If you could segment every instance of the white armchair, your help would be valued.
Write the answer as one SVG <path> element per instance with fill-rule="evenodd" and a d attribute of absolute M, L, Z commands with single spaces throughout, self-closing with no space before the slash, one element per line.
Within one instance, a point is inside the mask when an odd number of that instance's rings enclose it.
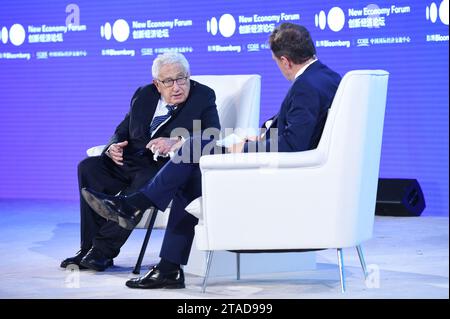
<path fill-rule="evenodd" d="M 231 133 L 232 129 L 239 135 L 243 136 L 248 135 L 253 135 L 259 126 L 260 95 L 261 89 L 261 75 L 251 74 L 253 75 L 203 75 L 191 76 L 192 79 L 208 86 L 214 90 L 216 95 L 216 103 L 222 129 L 223 137 Z M 152 228 L 165 228 L 167 224 L 170 207 L 162 214 L 153 215 L 151 211 L 147 210 L 136 228 L 148 229 L 135 267 L 133 273 L 138 274 L 140 271 L 141 264 L 148 242 Z M 88 156 L 99 156 L 106 145 L 98 145 L 87 150 Z M 191 212 L 197 215 L 200 215 L 200 210 L 191 208 Z"/>
<path fill-rule="evenodd" d="M 345 292 L 345 286 L 342 248 L 356 246 L 365 275 L 366 271 L 360 243 L 372 237 L 374 217 L 388 79 L 388 72 L 380 70 L 357 70 L 349 72 L 343 77 L 329 112 L 323 134 L 317 148 L 310 151 L 291 153 L 259 153 L 212 155 L 204 156 L 199 160 L 202 174 L 202 199 L 188 206 L 188 212 L 195 206 L 201 206 L 202 212 L 199 223 L 195 230 L 197 249 L 208 251 L 206 270 L 203 286 L 205 292 L 213 251 L 222 250 L 264 250 L 337 249 L 340 269 L 341 289 Z"/>

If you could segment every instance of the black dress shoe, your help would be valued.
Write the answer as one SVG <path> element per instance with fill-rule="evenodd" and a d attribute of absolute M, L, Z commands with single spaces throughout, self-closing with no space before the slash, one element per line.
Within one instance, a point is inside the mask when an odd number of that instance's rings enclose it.
<path fill-rule="evenodd" d="M 130 288 L 151 289 L 163 288 L 172 289 L 176 289 L 185 288 L 184 279 L 184 274 L 182 269 L 166 273 L 161 273 L 157 266 L 155 266 L 148 272 L 143 276 L 138 278 L 134 278 L 126 282 L 126 286 Z"/>
<path fill-rule="evenodd" d="M 107 257 L 99 250 L 94 247 L 89 250 L 89 252 L 80 260 L 80 265 L 92 270 L 100 271 L 104 271 L 107 268 L 113 265 L 113 259 Z"/>
<path fill-rule="evenodd" d="M 84 187 L 81 191 L 83 197 L 92 209 L 104 218 L 117 222 L 121 227 L 126 229 L 131 230 L 138 224 L 142 217 L 145 210 L 132 205 L 127 202 L 127 197 L 122 195 L 113 196 L 101 193 L 85 188 Z"/>
<path fill-rule="evenodd" d="M 79 269 L 86 269 L 86 267 L 80 265 L 80 262 L 87 252 L 81 250 L 77 252 L 75 256 L 67 258 L 61 262 L 60 266 L 61 268 L 65 268 L 70 265 L 75 265 L 79 267 Z"/>

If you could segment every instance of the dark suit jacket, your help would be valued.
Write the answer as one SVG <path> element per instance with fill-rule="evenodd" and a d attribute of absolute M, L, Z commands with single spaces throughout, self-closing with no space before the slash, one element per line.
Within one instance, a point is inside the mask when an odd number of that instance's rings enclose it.
<path fill-rule="evenodd" d="M 130 109 L 122 122 L 118 125 L 105 150 L 112 144 L 126 140 L 128 140 L 128 145 L 124 149 L 124 159 L 132 157 L 136 154 L 145 151 L 145 147 L 150 140 L 160 137 L 169 137 L 173 129 L 178 128 L 184 128 L 191 133 L 198 129 L 203 130 L 207 128 L 215 128 L 220 129 L 219 119 L 217 109 L 215 102 L 215 94 L 212 89 L 195 81 L 191 80 L 190 92 L 186 101 L 178 106 L 175 112 L 169 120 L 155 132 L 152 138 L 150 137 L 149 128 L 160 97 L 159 92 L 154 84 L 149 85 L 138 88 L 132 98 Z M 201 120 L 200 128 L 194 127 L 193 120 Z"/>
<path fill-rule="evenodd" d="M 285 98 L 278 113 L 272 118 L 273 122 L 270 128 L 277 128 L 279 133 L 275 134 L 269 130 L 262 142 L 249 142 L 245 144 L 244 152 L 265 151 L 277 151 L 269 148 L 271 143 L 278 143 L 278 152 L 292 152 L 309 150 L 316 148 L 320 139 L 325 123 L 328 110 L 331 105 L 341 79 L 340 75 L 330 69 L 319 61 L 315 61 L 294 81 Z"/>

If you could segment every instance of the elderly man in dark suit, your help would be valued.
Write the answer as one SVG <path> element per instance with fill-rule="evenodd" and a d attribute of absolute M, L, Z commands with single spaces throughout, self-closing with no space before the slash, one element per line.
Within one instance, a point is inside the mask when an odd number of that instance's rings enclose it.
<path fill-rule="evenodd" d="M 164 53 L 155 59 L 152 67 L 153 83 L 139 88 L 132 97 L 130 109 L 123 120 L 117 127 L 114 134 L 100 156 L 87 158 L 80 162 L 78 168 L 79 190 L 85 187 L 108 194 L 129 194 L 135 192 L 146 184 L 169 159 L 159 156 L 155 162 L 155 153 L 166 154 L 170 151 L 175 151 L 181 144 L 181 140 L 190 136 L 194 131 L 209 128 L 220 129 L 214 91 L 206 86 L 189 79 L 190 71 L 188 61 L 181 53 Z M 117 224 L 101 217 L 93 211 L 81 196 L 80 200 L 81 218 L 81 249 L 75 256 L 66 259 L 60 264 L 63 268 L 72 263 L 84 268 L 102 271 L 113 264 L 113 258 L 119 254 L 120 249 L 132 231 L 121 228 Z M 182 133 L 178 136 L 171 136 L 175 129 Z"/>
<path fill-rule="evenodd" d="M 339 84 L 341 77 L 317 59 L 314 44 L 307 29 L 301 26 L 285 22 L 273 31 L 269 40 L 273 58 L 282 73 L 292 84 L 277 114 L 266 123 L 263 135 L 234 145 L 225 151 L 230 152 L 275 151 L 282 152 L 296 152 L 309 150 L 317 147 L 323 130 L 328 110 L 331 105 Z M 183 153 L 193 154 L 196 145 L 200 145 L 204 153 L 211 153 L 210 139 L 201 139 L 199 143 L 196 137 L 186 141 L 176 156 L 144 187 L 137 192 L 128 196 L 110 196 L 87 189 L 82 190 L 83 195 L 99 214 L 118 223 L 125 228 L 132 228 L 137 223 L 144 209 L 152 206 L 162 210 L 167 206 L 170 200 L 183 199 L 182 206 L 186 206 L 190 201 L 201 195 L 201 176 L 197 158 L 187 162 Z M 126 285 L 131 288 L 184 288 L 184 275 L 180 265 L 186 265 L 194 236 L 194 228 L 198 220 L 184 210 L 172 211 L 160 253 L 161 261 L 144 276 L 127 281 Z"/>

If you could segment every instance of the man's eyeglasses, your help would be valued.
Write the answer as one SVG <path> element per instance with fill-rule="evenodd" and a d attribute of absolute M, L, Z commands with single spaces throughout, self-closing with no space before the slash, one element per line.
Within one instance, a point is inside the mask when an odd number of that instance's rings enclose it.
<path fill-rule="evenodd" d="M 186 76 L 178 78 L 174 79 L 172 79 L 158 80 L 160 82 L 166 87 L 168 88 L 173 86 L 175 82 L 179 85 L 183 85 L 186 84 L 188 77 Z"/>

